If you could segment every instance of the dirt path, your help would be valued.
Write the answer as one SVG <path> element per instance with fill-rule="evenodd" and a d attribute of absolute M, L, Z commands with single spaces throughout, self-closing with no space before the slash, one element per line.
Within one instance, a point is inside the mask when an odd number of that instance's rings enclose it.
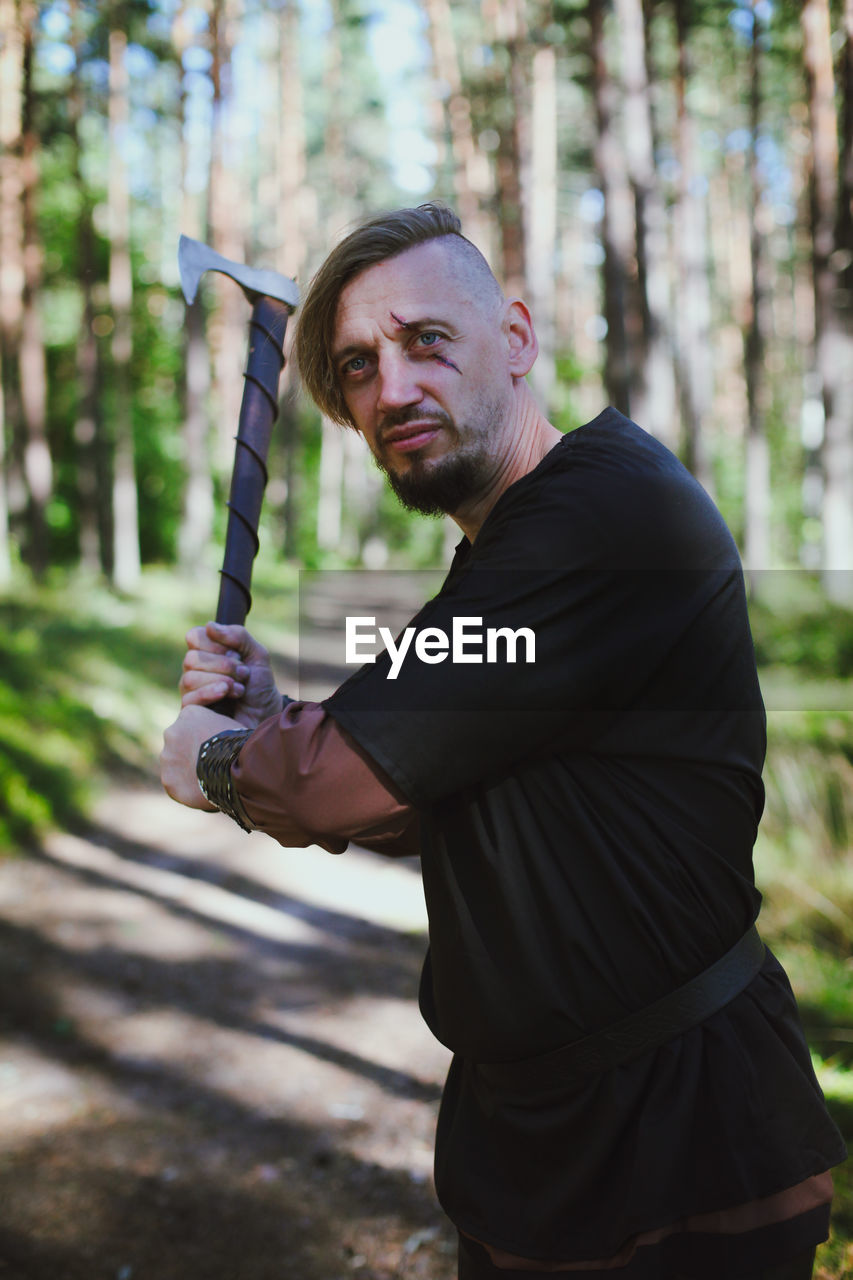
<path fill-rule="evenodd" d="M 454 1274 L 452 1237 L 432 1197 L 431 1159 L 435 1109 L 448 1056 L 421 1024 L 415 1001 L 426 926 L 417 868 L 354 850 L 337 859 L 319 850 L 287 851 L 260 834 L 246 837 L 225 818 L 183 811 L 152 790 L 115 792 L 102 804 L 89 839 L 56 834 L 35 858 L 0 865 L 0 1276 L 34 1280 L 147 1280 L 292 1277 L 302 1280 L 411 1277 L 445 1280 Z"/>
<path fill-rule="evenodd" d="M 338 859 L 317 849 L 286 851 L 263 835 L 244 836 L 227 818 L 182 810 L 153 787 L 112 791 L 101 803 L 86 839 L 57 833 L 33 857 L 0 864 L 0 1279 L 5 1280 L 276 1280 L 450 1280 L 455 1274 L 455 1240 L 433 1197 L 431 1170 L 435 1113 L 448 1055 L 422 1025 L 415 1001 L 425 943 L 425 917 L 418 867 L 352 849 Z M 318 696 L 303 678 L 335 682 L 331 651 L 319 644 L 311 650 L 318 672 L 303 662 L 301 696 Z"/>

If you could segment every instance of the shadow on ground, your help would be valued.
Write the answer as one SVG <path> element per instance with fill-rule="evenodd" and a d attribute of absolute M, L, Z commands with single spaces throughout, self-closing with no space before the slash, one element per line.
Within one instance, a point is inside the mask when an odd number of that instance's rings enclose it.
<path fill-rule="evenodd" d="M 416 924 L 418 879 L 414 871 L 359 852 L 335 860 L 317 850 L 284 851 L 260 836 L 247 840 L 222 820 L 182 814 L 154 793 L 138 792 L 117 799 L 101 824 L 82 836 L 58 836 L 30 859 L 0 865 L 0 1276 L 23 1280 L 257 1280 L 268 1277 L 450 1280 L 455 1273 L 452 1233 L 435 1202 L 430 1175 L 435 1110 L 448 1055 L 428 1035 L 417 1014 L 415 993 L 426 939 Z"/>

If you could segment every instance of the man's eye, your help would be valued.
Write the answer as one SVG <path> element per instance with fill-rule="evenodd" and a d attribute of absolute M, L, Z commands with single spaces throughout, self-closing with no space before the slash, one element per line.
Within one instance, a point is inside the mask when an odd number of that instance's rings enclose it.
<path fill-rule="evenodd" d="M 428 331 L 418 335 L 418 341 L 422 347 L 427 347 L 432 346 L 441 340 L 441 336 L 439 333 L 432 331 Z"/>
<path fill-rule="evenodd" d="M 366 366 L 366 357 L 360 356 L 351 359 L 344 364 L 342 371 L 345 374 L 361 372 Z"/>

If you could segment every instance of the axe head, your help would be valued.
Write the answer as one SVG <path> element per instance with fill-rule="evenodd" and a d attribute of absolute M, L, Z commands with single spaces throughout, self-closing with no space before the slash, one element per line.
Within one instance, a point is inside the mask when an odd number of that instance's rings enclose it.
<path fill-rule="evenodd" d="M 181 283 L 184 296 L 189 305 L 194 301 L 201 277 L 206 271 L 213 270 L 228 275 L 239 284 L 252 305 L 259 297 L 269 297 L 280 301 L 294 309 L 299 303 L 299 291 L 295 281 L 277 272 L 266 269 L 254 269 L 227 259 L 202 242 L 180 235 L 178 258 Z"/>

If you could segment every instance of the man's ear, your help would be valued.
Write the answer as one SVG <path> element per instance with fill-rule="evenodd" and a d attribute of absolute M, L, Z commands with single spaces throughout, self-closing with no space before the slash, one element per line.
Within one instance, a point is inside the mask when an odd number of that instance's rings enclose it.
<path fill-rule="evenodd" d="M 513 377 L 523 378 L 529 372 L 537 358 L 539 347 L 530 311 L 522 300 L 513 298 L 509 301 L 504 319 L 504 330 L 509 345 L 510 371 Z"/>

